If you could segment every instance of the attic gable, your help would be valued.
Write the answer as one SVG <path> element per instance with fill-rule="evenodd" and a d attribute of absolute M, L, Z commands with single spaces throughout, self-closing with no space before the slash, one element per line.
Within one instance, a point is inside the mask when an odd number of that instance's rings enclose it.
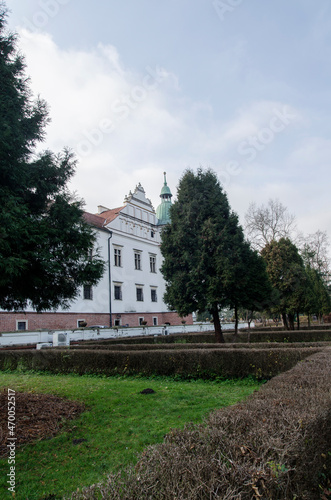
<path fill-rule="evenodd" d="M 145 190 L 144 189 L 140 183 L 136 186 L 136 187 L 133 193 L 130 190 L 129 194 L 125 198 L 124 202 L 126 205 L 130 204 L 138 207 L 142 209 L 147 210 L 155 214 L 155 210 L 150 199 L 146 198 Z"/>

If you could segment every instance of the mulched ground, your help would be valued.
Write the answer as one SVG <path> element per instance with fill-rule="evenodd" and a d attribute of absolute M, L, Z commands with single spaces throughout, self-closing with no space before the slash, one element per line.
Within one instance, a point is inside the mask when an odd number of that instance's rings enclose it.
<path fill-rule="evenodd" d="M 52 437 L 60 431 L 66 421 L 76 418 L 84 411 L 85 407 L 83 404 L 47 394 L 24 393 L 15 392 L 15 427 L 16 447 L 23 444 Z M 8 406 L 8 390 L 6 387 L 0 394 L 0 457 L 5 457 L 8 453 L 8 414 L 7 410 Z"/>

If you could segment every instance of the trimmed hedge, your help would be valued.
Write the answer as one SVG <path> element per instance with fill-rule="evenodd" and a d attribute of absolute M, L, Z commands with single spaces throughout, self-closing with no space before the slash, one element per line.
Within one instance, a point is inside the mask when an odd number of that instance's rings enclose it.
<path fill-rule="evenodd" d="M 165 437 L 164 443 L 149 447 L 141 456 L 137 465 L 115 475 L 111 475 L 104 484 L 94 485 L 80 492 L 73 493 L 70 500 L 92 500 L 96 498 L 108 498 L 114 500 L 150 499 L 157 500 L 168 500 L 173 497 L 179 500 L 228 499 L 311 500 L 326 499 L 331 494 L 331 399 L 331 349 L 328 348 L 298 364 L 291 370 L 276 377 L 264 385 L 245 402 L 213 412 L 202 425 L 189 425 L 183 430 L 174 430 Z"/>
<path fill-rule="evenodd" d="M 300 322 L 300 331 L 305 330 L 317 330 L 330 329 L 331 327 L 331 322 L 325 320 L 325 323 L 321 324 L 312 323 L 309 328 L 307 322 Z M 264 326 L 261 324 L 256 323 L 254 327 L 254 330 L 259 330 L 263 331 L 267 330 L 280 331 L 280 330 L 284 331 L 288 331 L 282 326 L 277 326 L 274 324 L 269 324 L 268 326 Z M 295 322 L 295 327 L 296 329 L 297 325 Z"/>
<path fill-rule="evenodd" d="M 258 342 L 286 342 L 290 343 L 303 342 L 312 342 L 331 341 L 331 329 L 321 330 L 311 330 L 279 331 L 252 331 L 249 335 L 248 331 L 238 334 L 238 341 L 244 342 L 248 342 L 248 340 L 253 343 Z"/>
<path fill-rule="evenodd" d="M 324 330 L 286 331 L 277 331 L 269 329 L 264 331 L 246 330 L 240 330 L 236 338 L 236 342 L 243 343 L 279 342 L 283 343 L 306 342 L 322 342 L 326 341 L 331 342 L 331 329 L 329 328 Z M 187 343 L 215 343 L 215 336 L 214 332 L 205 333 L 179 334 L 174 334 L 166 336 L 147 336 L 111 339 L 98 341 L 99 345 L 124 344 L 155 344 L 153 343 L 168 344 L 175 343 L 179 341 L 184 341 Z M 225 343 L 233 343 L 234 337 L 234 331 L 226 331 L 222 333 L 224 334 Z M 95 340 L 90 341 L 84 341 L 85 345 L 95 344 Z"/>
<path fill-rule="evenodd" d="M 0 351 L 0 370 L 34 370 L 49 371 L 57 373 L 97 373 L 109 375 L 121 374 L 166 375 L 179 375 L 183 377 L 204 378 L 227 377 L 245 377 L 251 375 L 260 378 L 269 378 L 291 368 L 302 360 L 323 348 L 258 349 L 172 349 L 133 351 L 87 350 L 60 350 L 54 349 L 44 350 Z"/>
<path fill-rule="evenodd" d="M 82 350 L 80 349 L 97 350 L 129 351 L 144 350 L 174 350 L 201 349 L 252 349 L 273 349 L 277 348 L 284 349 L 291 348 L 326 347 L 331 344 L 326 342 L 296 343 L 271 343 L 266 342 L 264 343 L 243 343 L 213 344 L 207 343 L 203 344 L 199 343 L 194 344 L 190 343 L 174 343 L 165 345 L 163 344 L 132 344 L 128 346 L 127 344 L 103 344 L 97 343 L 88 345 L 84 344 L 70 345 L 69 350 Z M 54 349 L 68 350 L 68 348 L 69 347 L 57 347 Z"/>

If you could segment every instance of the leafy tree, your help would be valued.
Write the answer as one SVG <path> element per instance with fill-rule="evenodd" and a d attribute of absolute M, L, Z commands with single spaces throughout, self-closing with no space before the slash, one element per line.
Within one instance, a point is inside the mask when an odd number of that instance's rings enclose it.
<path fill-rule="evenodd" d="M 227 197 L 223 191 L 215 174 L 210 170 L 204 171 L 200 168 L 195 176 L 192 170 L 187 170 L 182 177 L 179 184 L 177 201 L 171 206 L 171 224 L 166 225 L 163 231 L 161 249 L 164 259 L 162 270 L 166 283 L 165 301 L 172 308 L 177 310 L 180 315 L 186 315 L 194 311 L 199 312 L 209 311 L 213 319 L 215 328 L 215 337 L 217 342 L 224 342 L 219 316 L 220 309 L 235 302 L 240 295 L 240 290 L 248 284 L 245 275 L 245 266 L 242 260 L 244 240 L 243 232 L 238 223 L 238 218 L 230 209 Z"/>
<path fill-rule="evenodd" d="M 268 275 L 272 285 L 279 294 L 279 305 L 274 308 L 274 312 L 279 312 L 282 316 L 285 328 L 290 329 L 294 329 L 294 318 L 296 313 L 298 317 L 300 312 L 303 308 L 307 283 L 307 277 L 303 261 L 296 246 L 287 238 L 282 238 L 278 241 L 273 241 L 265 246 L 261 253 L 266 262 Z"/>
<path fill-rule="evenodd" d="M 92 256 L 96 236 L 89 225 L 83 220 L 82 202 L 73 199 L 67 189 L 67 183 L 74 173 L 75 161 L 71 152 L 66 150 L 57 155 L 47 150 L 39 154 L 35 152 L 37 145 L 45 138 L 45 127 L 49 121 L 46 103 L 40 99 L 33 101 L 25 73 L 24 59 L 16 51 L 16 35 L 6 33 L 6 10 L 3 2 L 0 6 L 0 307 L 9 310 L 24 309 L 29 301 L 35 309 L 39 311 L 61 306 L 67 307 L 72 299 L 76 297 L 80 286 L 86 284 L 95 284 L 103 274 L 104 264 L 97 252 Z"/>

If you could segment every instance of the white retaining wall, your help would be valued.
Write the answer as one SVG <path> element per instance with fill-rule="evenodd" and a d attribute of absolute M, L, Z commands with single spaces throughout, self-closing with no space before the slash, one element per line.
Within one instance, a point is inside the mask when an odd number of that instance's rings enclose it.
<path fill-rule="evenodd" d="M 180 334 L 202 332 L 214 332 L 213 325 L 204 323 L 199 323 L 194 325 L 162 326 L 129 328 L 107 329 L 96 329 L 58 330 L 55 333 L 65 333 L 69 336 L 70 342 L 85 340 L 94 340 L 140 336 L 149 336 L 175 334 L 176 333 Z M 28 331 L 26 332 L 0 333 L 0 348 L 3 347 L 53 342 L 53 335 L 54 331 L 37 331 L 33 332 Z M 222 324 L 222 330 L 234 329 L 234 323 Z M 240 323 L 238 328 L 248 328 L 248 323 Z M 252 328 L 255 325 L 251 324 Z"/>

